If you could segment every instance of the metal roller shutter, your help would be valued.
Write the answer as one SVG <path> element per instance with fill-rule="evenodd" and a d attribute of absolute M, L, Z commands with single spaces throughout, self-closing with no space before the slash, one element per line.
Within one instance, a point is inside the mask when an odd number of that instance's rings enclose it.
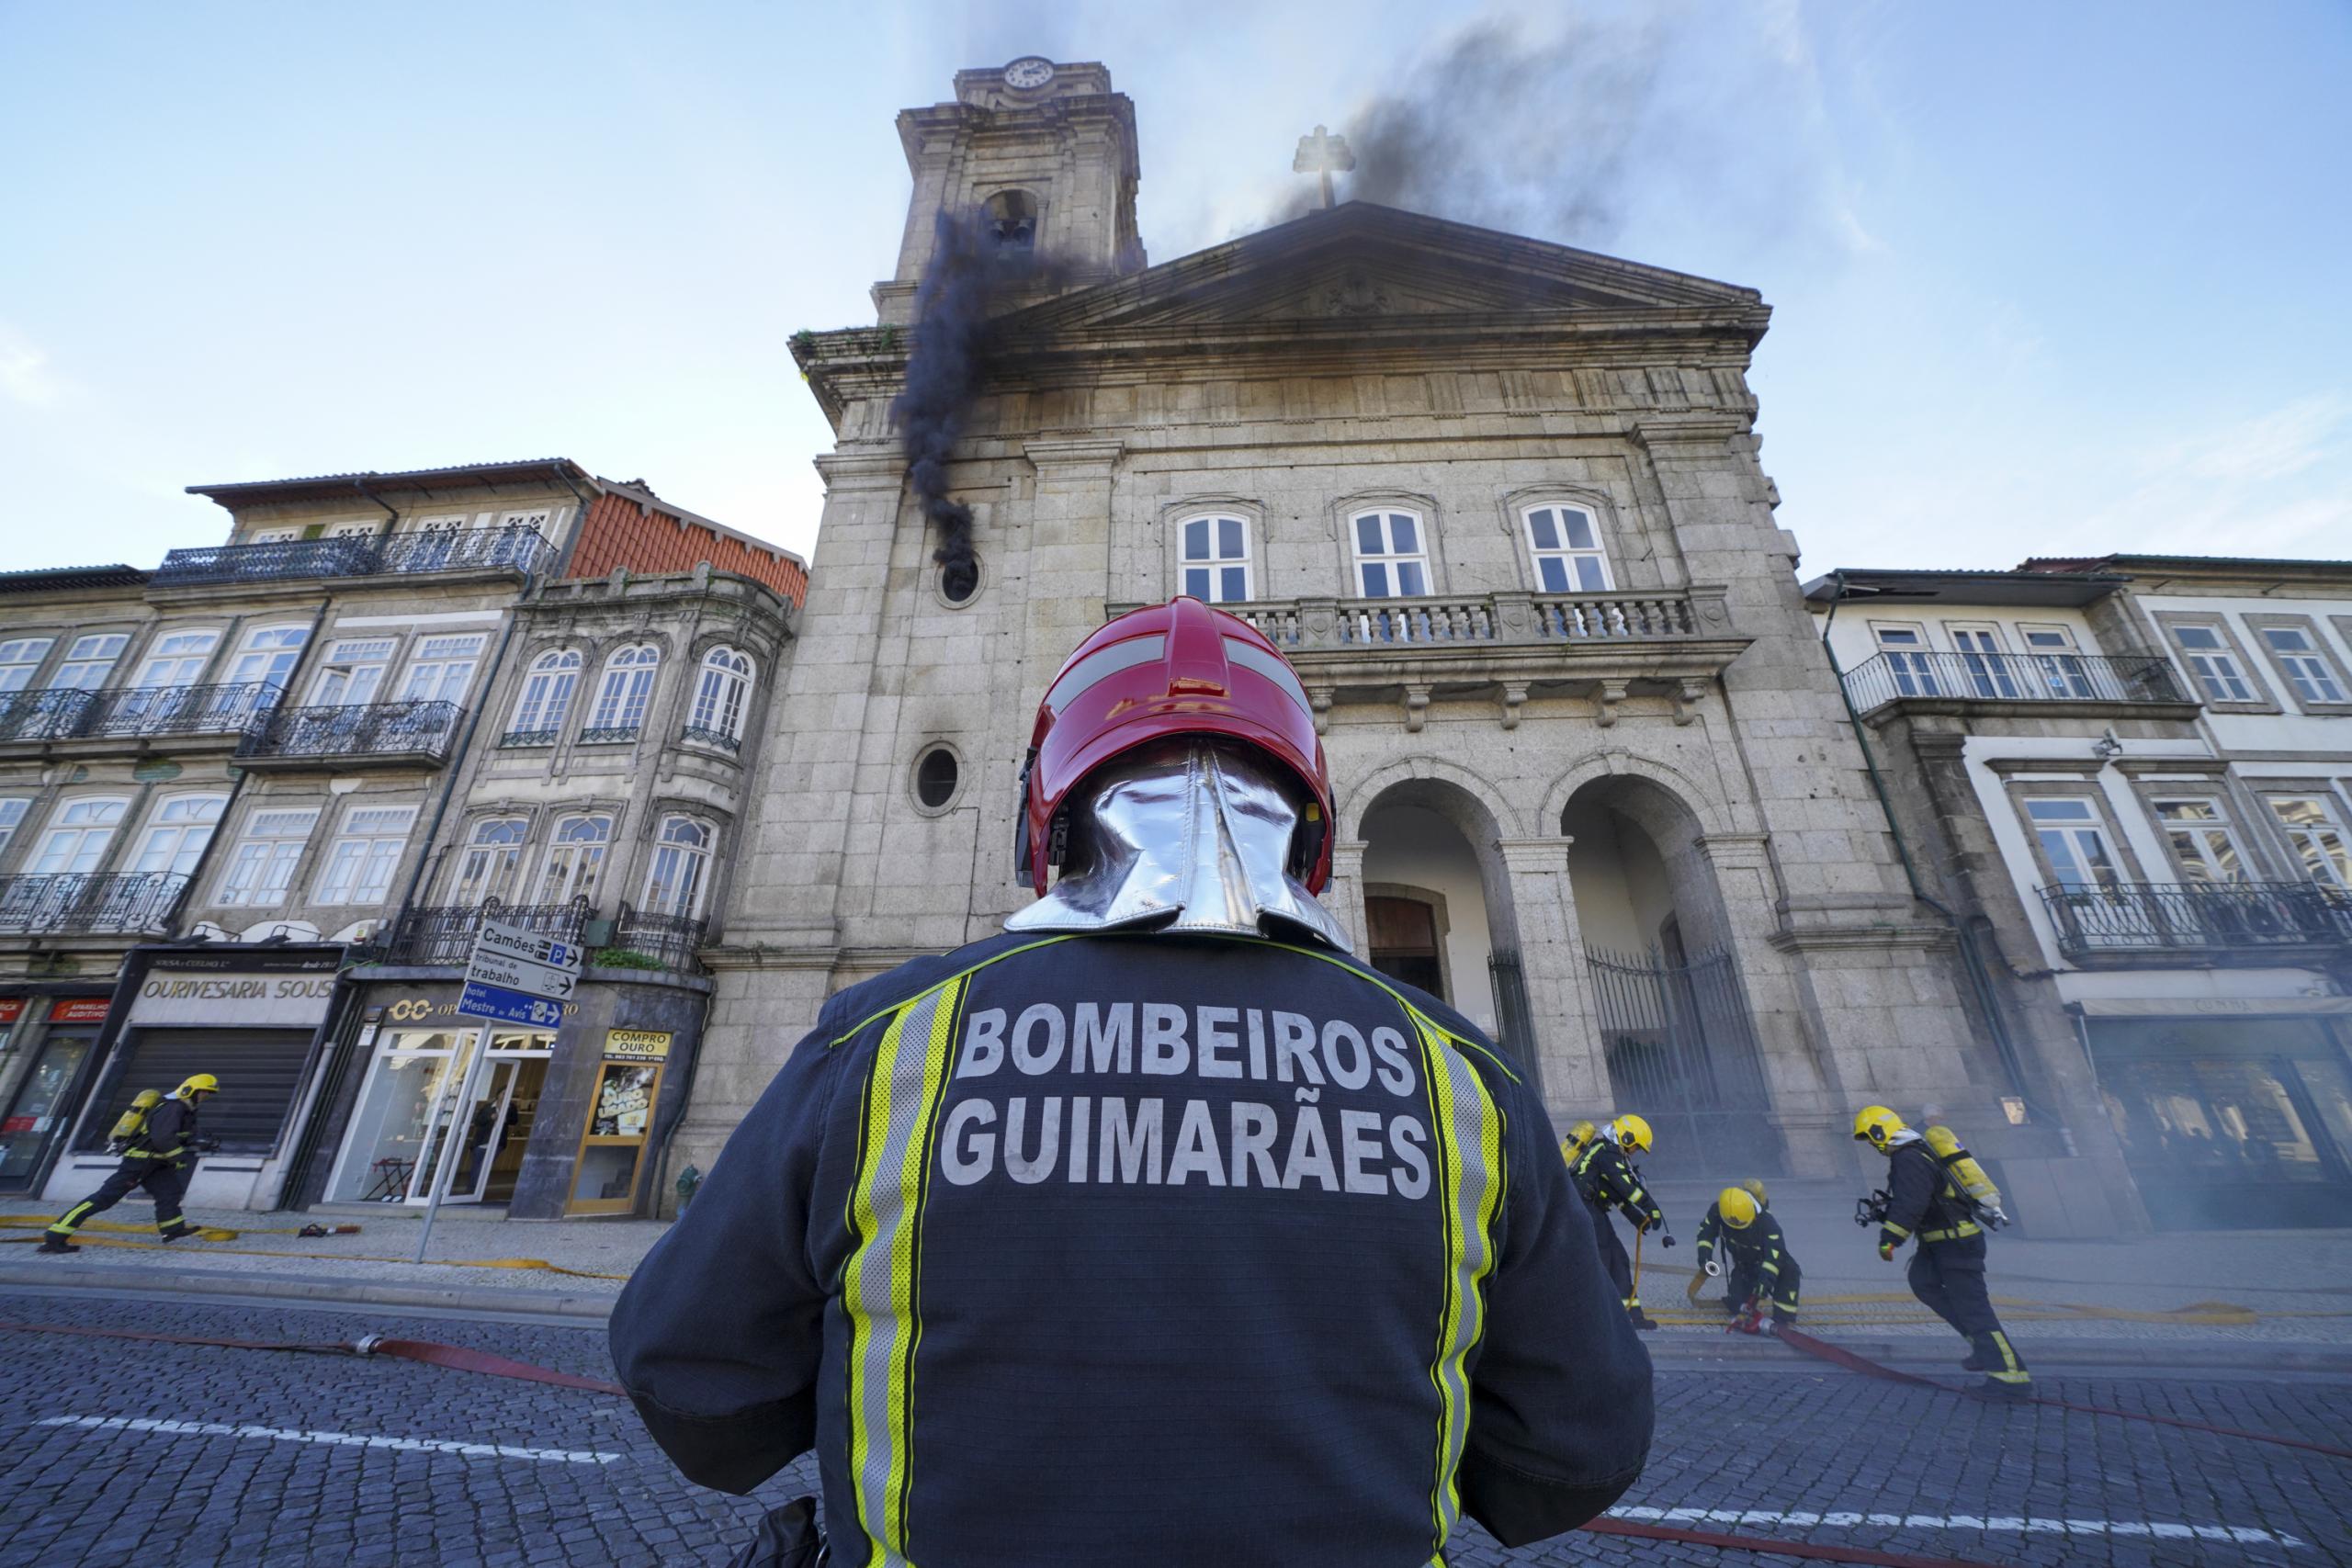
<path fill-rule="evenodd" d="M 104 1148 L 107 1131 L 138 1092 L 148 1088 L 168 1092 L 192 1074 L 209 1071 L 220 1080 L 222 1092 L 207 1100 L 200 1112 L 200 1131 L 220 1139 L 223 1153 L 266 1154 L 276 1144 L 299 1087 L 301 1070 L 312 1040 L 312 1032 L 146 1028 L 136 1031 L 128 1050 L 127 1066 L 115 1083 L 107 1106 L 85 1122 L 78 1146 L 85 1151 Z"/>

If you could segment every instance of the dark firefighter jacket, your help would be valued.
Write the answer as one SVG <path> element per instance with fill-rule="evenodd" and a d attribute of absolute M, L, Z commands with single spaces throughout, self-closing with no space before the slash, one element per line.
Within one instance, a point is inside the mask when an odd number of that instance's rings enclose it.
<path fill-rule="evenodd" d="M 1702 1271 L 1719 1244 L 1728 1256 L 1724 1265 L 1726 1274 L 1741 1265 L 1758 1268 L 1768 1291 L 1777 1286 L 1781 1265 L 1788 1256 L 1784 1235 L 1777 1220 L 1768 1211 L 1759 1211 L 1745 1228 L 1724 1224 L 1718 1205 L 1711 1205 L 1697 1232 L 1696 1260 Z"/>
<path fill-rule="evenodd" d="M 1420 1568 L 1468 1513 L 1510 1544 L 1552 1536 L 1597 1516 L 1637 1477 L 1653 1427 L 1649 1362 L 1601 1270 L 1588 1209 L 1573 1198 L 1542 1105 L 1474 1027 L 1438 1001 L 1329 953 L 1240 938 L 1005 935 L 899 969 L 834 996 L 736 1133 L 694 1202 L 634 1274 L 611 1319 L 614 1360 L 650 1431 L 692 1481 L 747 1492 L 812 1446 L 838 1561 L 971 1568 L 1239 1562 Z"/>
<path fill-rule="evenodd" d="M 1897 1246 L 1915 1235 L 1923 1242 L 1935 1242 L 1980 1234 L 1980 1228 L 1971 1216 L 1971 1208 L 1926 1143 L 1914 1135 L 1910 1140 L 1895 1143 L 1889 1150 L 1888 1211 L 1882 1228 L 1882 1244 Z"/>
<path fill-rule="evenodd" d="M 123 1159 L 150 1167 L 184 1159 L 198 1134 L 196 1104 L 175 1097 L 168 1097 L 153 1105 L 141 1132 L 130 1140 L 124 1150 Z"/>
<path fill-rule="evenodd" d="M 1664 1226 L 1662 1212 L 1649 1197 L 1623 1149 L 1604 1137 L 1596 1140 L 1577 1161 L 1573 1171 L 1576 1186 L 1592 1206 L 1600 1213 L 1615 1206 L 1640 1230 Z"/>

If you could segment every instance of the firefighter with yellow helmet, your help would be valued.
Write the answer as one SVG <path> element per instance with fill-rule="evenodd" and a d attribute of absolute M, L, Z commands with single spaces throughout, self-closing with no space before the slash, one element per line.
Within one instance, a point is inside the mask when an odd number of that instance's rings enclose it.
<path fill-rule="evenodd" d="M 1593 1134 L 1570 1162 L 1570 1174 L 1579 1192 L 1594 1211 L 1595 1233 L 1605 1266 L 1635 1327 L 1647 1331 L 1658 1325 L 1643 1311 L 1631 1258 L 1607 1218 L 1609 1210 L 1617 1209 L 1641 1232 L 1667 1225 L 1661 1210 L 1646 1191 L 1628 1156 L 1633 1152 L 1646 1152 L 1653 1145 L 1650 1124 L 1639 1115 L 1623 1112 Z M 1662 1247 L 1675 1245 L 1669 1234 L 1662 1238 Z"/>
<path fill-rule="evenodd" d="M 1912 1129 L 1889 1107 L 1873 1105 L 1862 1109 L 1855 1117 L 1853 1136 L 1888 1157 L 1890 1177 L 1882 1199 L 1866 1200 L 1862 1215 L 1880 1224 L 1879 1256 L 1887 1262 L 1908 1239 L 1918 1243 L 1906 1274 L 1913 1294 L 1970 1342 L 1971 1351 L 1962 1367 L 1986 1374 L 1985 1392 L 2020 1396 L 2030 1390 L 2030 1377 L 2011 1344 L 1991 1303 L 1985 1277 L 1985 1227 L 2005 1223 L 1996 1191 L 1963 1147 L 1943 1127 L 1929 1128 L 1934 1139 Z"/>
<path fill-rule="evenodd" d="M 198 1109 L 205 1097 L 220 1091 L 216 1076 L 198 1072 L 140 1114 L 137 1105 L 117 1126 L 121 1163 L 102 1186 L 47 1228 L 40 1252 L 55 1254 L 79 1251 L 71 1240 L 84 1222 L 113 1207 L 134 1190 L 143 1186 L 154 1202 L 156 1229 L 164 1241 L 171 1242 L 197 1233 L 181 1213 L 193 1154 L 217 1145 L 217 1140 L 203 1137 L 198 1131 Z"/>
<path fill-rule="evenodd" d="M 1700 1224 L 1696 1240 L 1696 1260 L 1702 1277 L 1727 1276 L 1725 1307 L 1736 1318 L 1745 1318 L 1751 1301 L 1769 1304 L 1770 1316 L 1745 1325 L 1770 1332 L 1793 1322 L 1800 1302 L 1801 1271 L 1777 1220 L 1767 1212 L 1768 1201 L 1761 1180 L 1752 1180 L 1723 1190 Z"/>

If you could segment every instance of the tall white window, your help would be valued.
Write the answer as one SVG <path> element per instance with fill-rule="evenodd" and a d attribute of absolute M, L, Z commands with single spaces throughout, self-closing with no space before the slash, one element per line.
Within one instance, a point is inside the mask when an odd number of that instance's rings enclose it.
<path fill-rule="evenodd" d="M 132 683 L 141 689 L 160 689 L 195 684 L 219 639 L 218 630 L 206 629 L 165 634 L 155 639 Z"/>
<path fill-rule="evenodd" d="M 5 853 L 6 848 L 12 840 L 28 809 L 29 799 L 22 797 L 0 799 L 0 853 Z"/>
<path fill-rule="evenodd" d="M 2018 630 L 2046 695 L 2054 699 L 2091 697 L 2095 691 L 2071 630 L 2062 625 L 2019 626 Z"/>
<path fill-rule="evenodd" d="M 2229 703 L 2250 703 L 2259 700 L 2218 626 L 2185 625 L 2175 627 L 2175 634 L 2191 669 L 2211 701 Z"/>
<path fill-rule="evenodd" d="M 1941 694 L 1941 688 L 1924 629 L 1918 626 L 1872 625 L 1873 637 L 1884 658 L 1897 693 L 1904 696 L 1933 696 Z"/>
<path fill-rule="evenodd" d="M 1946 623 L 1946 629 L 1956 651 L 1960 677 L 1966 682 L 1966 694 L 1981 697 L 2013 699 L 2019 695 L 2018 686 L 2001 644 L 1997 628 L 1991 626 L 1961 626 Z"/>
<path fill-rule="evenodd" d="M 1232 516 L 1202 516 L 1185 520 L 1180 527 L 1182 593 L 1206 603 L 1234 603 L 1250 600 L 1252 587 L 1248 529 L 1243 519 Z"/>
<path fill-rule="evenodd" d="M 2352 852 L 2342 827 L 2319 797 L 2275 796 L 2268 801 L 2281 829 L 2299 857 L 2306 875 L 2314 882 L 2352 891 Z"/>
<path fill-rule="evenodd" d="M 2083 798 L 2051 797 L 2027 800 L 2027 812 L 2059 886 L 2065 888 L 2112 887 L 2123 879 L 2093 802 Z"/>
<path fill-rule="evenodd" d="M 2304 703 L 2340 705 L 2346 701 L 2345 690 L 2324 656 L 2314 644 L 2309 633 L 2300 628 L 2276 626 L 2259 628 L 2259 633 Z"/>
<path fill-rule="evenodd" d="M 227 799 L 226 795 L 175 795 L 164 799 L 153 812 L 136 855 L 126 870 L 132 874 L 175 874 L 186 876 L 193 873 L 222 814 Z"/>
<path fill-rule="evenodd" d="M 462 703 L 481 658 L 485 639 L 481 634 L 424 637 L 413 654 L 401 695 L 403 700 Z"/>
<path fill-rule="evenodd" d="M 752 684 L 752 664 L 748 657 L 729 648 L 715 648 L 703 660 L 689 726 L 704 735 L 732 743 L 740 740 Z"/>
<path fill-rule="evenodd" d="M 361 905 L 379 903 L 386 897 L 417 810 L 414 806 L 381 807 L 354 805 L 346 809 L 339 832 L 329 847 L 325 868 L 315 889 L 314 902 L 328 905 Z"/>
<path fill-rule="evenodd" d="M 1358 592 L 1364 598 L 1420 596 L 1430 592 L 1426 537 L 1419 516 L 1403 512 L 1368 512 L 1352 518 Z"/>
<path fill-rule="evenodd" d="M 660 660 L 659 650 L 648 645 L 620 649 L 607 660 L 587 728 L 605 731 L 634 731 L 641 728 Z"/>
<path fill-rule="evenodd" d="M 1597 521 L 1591 513 L 1577 507 L 1553 504 L 1530 508 L 1524 514 L 1539 588 L 1547 592 L 1607 591 L 1613 586 L 1606 556 L 1600 540 Z"/>
<path fill-rule="evenodd" d="M 319 706 L 359 705 L 374 702 L 379 695 L 395 644 L 393 638 L 344 639 L 331 645 L 311 686 L 310 703 Z"/>
<path fill-rule="evenodd" d="M 215 901 L 220 905 L 259 907 L 281 905 L 288 897 L 303 850 L 316 823 L 317 809 L 258 809 L 248 816 L 243 833 L 237 842 Z"/>
<path fill-rule="evenodd" d="M 37 856 L 26 869 L 35 874 L 90 874 L 96 870 L 128 807 L 125 799 L 107 797 L 85 797 L 64 802 L 53 813 Z"/>
<path fill-rule="evenodd" d="M 2233 884 L 2246 880 L 2245 864 L 2231 833 L 2222 802 L 2212 798 L 2159 800 L 2154 803 L 2155 814 L 2187 880 L 2195 884 Z"/>
<path fill-rule="evenodd" d="M 282 692 L 298 660 L 308 636 L 308 627 L 300 625 L 255 628 L 245 637 L 224 679 L 232 683 L 260 682 L 273 684 Z"/>
<path fill-rule="evenodd" d="M 0 642 L 0 694 L 26 690 L 53 644 L 54 638 L 18 638 Z"/>
<path fill-rule="evenodd" d="M 48 684 L 53 687 L 94 691 L 102 687 L 129 641 L 127 634 L 112 633 L 80 637 L 70 646 L 66 658 Z"/>
<path fill-rule="evenodd" d="M 537 887 L 535 901 L 543 904 L 563 904 L 579 896 L 594 899 L 612 833 L 613 818 L 604 813 L 564 817 L 555 826 Z"/>
<path fill-rule="evenodd" d="M 465 847 L 453 891 L 453 902 L 461 907 L 478 907 L 486 899 L 506 896 L 528 830 L 526 819 L 520 818 L 498 818 L 476 822 Z"/>
<path fill-rule="evenodd" d="M 582 667 L 582 657 L 577 650 L 568 649 L 545 653 L 534 660 L 526 675 L 509 733 L 513 736 L 554 739 L 565 720 Z"/>
<path fill-rule="evenodd" d="M 672 816 L 662 821 L 642 900 L 648 912 L 687 919 L 696 917 L 701 908 L 713 829 L 690 818 Z"/>

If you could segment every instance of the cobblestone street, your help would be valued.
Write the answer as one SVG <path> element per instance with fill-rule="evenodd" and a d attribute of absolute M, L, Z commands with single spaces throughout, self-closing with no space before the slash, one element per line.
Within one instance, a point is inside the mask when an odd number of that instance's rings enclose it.
<path fill-rule="evenodd" d="M 811 1488 L 806 1472 L 776 1478 L 753 1500 L 701 1491 L 680 1481 L 618 1398 L 396 1361 L 233 1350 L 0 1329 L 0 1372 L 11 1392 L 0 1470 L 1 1565 L 87 1565 L 725 1562 L 761 1509 Z M 1996 1407 L 1792 1362 L 1789 1371 L 1702 1371 L 1661 1366 L 1658 1446 L 1620 1517 L 1702 1529 L 1995 1563 L 2109 1564 L 2335 1563 L 2352 1551 L 2352 1464 L 2274 1446 L 2050 1409 Z M 157 1303 L 140 1308 L 88 1297 L 29 1293 L 0 1295 L 0 1322 L 317 1343 L 379 1333 L 463 1345 L 587 1375 L 611 1376 L 598 1330 L 396 1314 Z M 2349 1432 L 2343 1381 L 2305 1374 L 2173 1380 L 2105 1374 L 2043 1378 L 2046 1394 L 2343 1445 Z M 1791 1559 L 1585 1534 L 1510 1553 L 1471 1529 L 1447 1553 L 1452 1564 L 1787 1563 Z"/>

